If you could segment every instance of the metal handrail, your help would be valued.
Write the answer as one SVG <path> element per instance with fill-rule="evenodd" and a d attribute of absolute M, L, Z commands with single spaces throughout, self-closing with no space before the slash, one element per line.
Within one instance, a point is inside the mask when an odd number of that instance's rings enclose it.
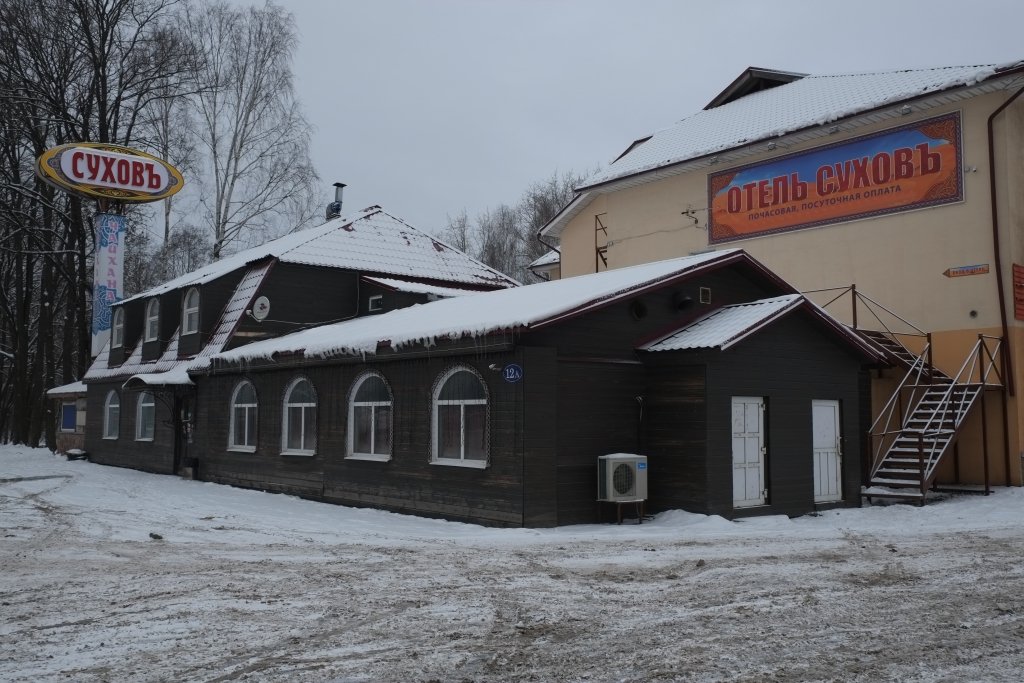
<path fill-rule="evenodd" d="M 921 380 L 924 373 L 925 363 L 924 358 L 930 351 L 930 344 L 926 344 L 925 350 L 913 363 L 871 426 L 869 431 L 872 439 L 879 438 L 878 443 L 872 455 L 872 464 L 871 477 L 875 476 L 884 459 L 884 455 L 895 440 L 885 438 L 900 433 L 906 428 L 905 419 L 913 412 L 908 410 L 906 418 L 902 413 L 898 418 L 899 431 L 893 431 L 893 417 L 896 413 L 902 392 L 909 388 L 911 389 L 908 405 L 916 406 L 915 396 L 922 387 L 930 387 L 930 384 L 922 384 Z M 884 426 L 880 432 L 875 430 L 884 417 Z M 914 383 L 909 383 L 912 378 Z"/>
<path fill-rule="evenodd" d="M 865 306 L 872 315 L 885 329 L 890 335 L 895 335 L 869 304 L 877 306 L 891 316 L 913 329 L 921 336 L 928 334 L 919 327 L 857 289 L 855 284 L 850 286 L 825 288 L 806 290 L 801 293 L 808 294 L 839 291 L 839 294 L 820 307 L 825 308 L 841 298 L 850 291 L 854 298 L 854 325 L 856 329 L 856 299 L 864 301 Z"/>

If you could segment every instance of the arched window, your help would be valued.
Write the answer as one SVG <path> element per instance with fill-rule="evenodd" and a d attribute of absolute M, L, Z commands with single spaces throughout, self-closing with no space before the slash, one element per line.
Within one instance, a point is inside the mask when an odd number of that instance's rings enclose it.
<path fill-rule="evenodd" d="M 316 420 L 317 410 L 316 395 L 312 385 L 306 378 L 297 378 L 289 386 L 285 393 L 282 435 L 282 452 L 286 454 L 314 455 L 316 446 Z"/>
<path fill-rule="evenodd" d="M 124 342 L 124 309 L 118 306 L 114 311 L 113 316 L 111 334 L 111 348 L 118 348 L 123 346 Z"/>
<path fill-rule="evenodd" d="M 392 394 L 384 378 L 376 373 L 366 373 L 356 380 L 351 391 L 348 407 L 347 457 L 356 459 L 379 460 L 390 460 L 392 451 Z"/>
<path fill-rule="evenodd" d="M 144 341 L 156 341 L 159 337 L 159 300 L 153 297 L 148 303 L 146 309 L 146 320 Z"/>
<path fill-rule="evenodd" d="M 200 296 L 198 288 L 193 287 L 188 290 L 184 297 L 182 313 L 182 335 L 191 334 L 195 333 L 199 331 L 199 310 Z"/>
<path fill-rule="evenodd" d="M 119 434 L 120 405 L 119 397 L 116 391 L 112 390 L 107 393 L 104 406 L 103 439 L 117 439 Z"/>
<path fill-rule="evenodd" d="M 229 449 L 239 451 L 254 452 L 256 446 L 258 405 L 255 389 L 251 382 L 243 381 L 237 384 L 233 393 L 230 406 Z"/>
<path fill-rule="evenodd" d="M 152 441 L 154 437 L 155 415 L 155 402 L 153 394 L 149 392 L 142 392 L 138 398 L 136 418 L 136 426 L 135 439 L 138 441 Z"/>
<path fill-rule="evenodd" d="M 432 404 L 432 462 L 473 467 L 486 467 L 488 454 L 488 400 L 485 384 L 478 374 L 468 367 L 457 367 L 451 369 L 439 378 L 434 390 Z"/>

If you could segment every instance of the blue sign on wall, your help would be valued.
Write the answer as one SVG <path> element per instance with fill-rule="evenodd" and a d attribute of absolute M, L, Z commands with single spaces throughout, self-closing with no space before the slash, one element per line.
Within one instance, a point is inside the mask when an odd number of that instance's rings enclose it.
<path fill-rule="evenodd" d="M 505 365 L 502 372 L 505 381 L 511 383 L 518 383 L 523 377 L 523 368 L 519 365 L 514 363 Z"/>

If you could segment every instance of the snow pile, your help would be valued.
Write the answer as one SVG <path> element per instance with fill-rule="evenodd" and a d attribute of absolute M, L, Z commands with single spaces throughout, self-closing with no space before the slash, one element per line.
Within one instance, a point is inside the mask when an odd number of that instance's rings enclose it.
<path fill-rule="evenodd" d="M 197 681 L 232 680 L 345 681 L 651 681 L 917 681 L 1020 681 L 1023 618 L 1024 489 L 997 489 L 993 495 L 942 499 L 923 508 L 901 505 L 833 511 L 796 519 L 775 516 L 738 521 L 671 510 L 639 525 L 591 525 L 539 530 L 500 530 L 363 509 L 355 509 L 58 458 L 41 449 L 0 447 L 0 679 L 6 681 Z"/>

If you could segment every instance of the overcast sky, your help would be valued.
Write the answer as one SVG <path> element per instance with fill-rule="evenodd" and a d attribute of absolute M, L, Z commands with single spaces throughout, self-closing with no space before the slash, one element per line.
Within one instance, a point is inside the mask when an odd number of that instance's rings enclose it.
<path fill-rule="evenodd" d="M 278 0 L 294 13 L 301 39 L 294 66 L 299 96 L 315 129 L 312 158 L 326 189 L 335 181 L 346 182 L 345 212 L 375 204 L 432 233 L 445 227 L 446 217 L 465 208 L 471 216 L 500 203 L 514 203 L 529 184 L 565 170 L 581 171 L 606 165 L 633 141 L 698 110 L 749 65 L 812 73 L 838 73 L 949 65 L 1000 63 L 1024 58 L 1024 2 L 1020 0 L 864 0 L 856 2 L 625 0 L 494 0 Z"/>

